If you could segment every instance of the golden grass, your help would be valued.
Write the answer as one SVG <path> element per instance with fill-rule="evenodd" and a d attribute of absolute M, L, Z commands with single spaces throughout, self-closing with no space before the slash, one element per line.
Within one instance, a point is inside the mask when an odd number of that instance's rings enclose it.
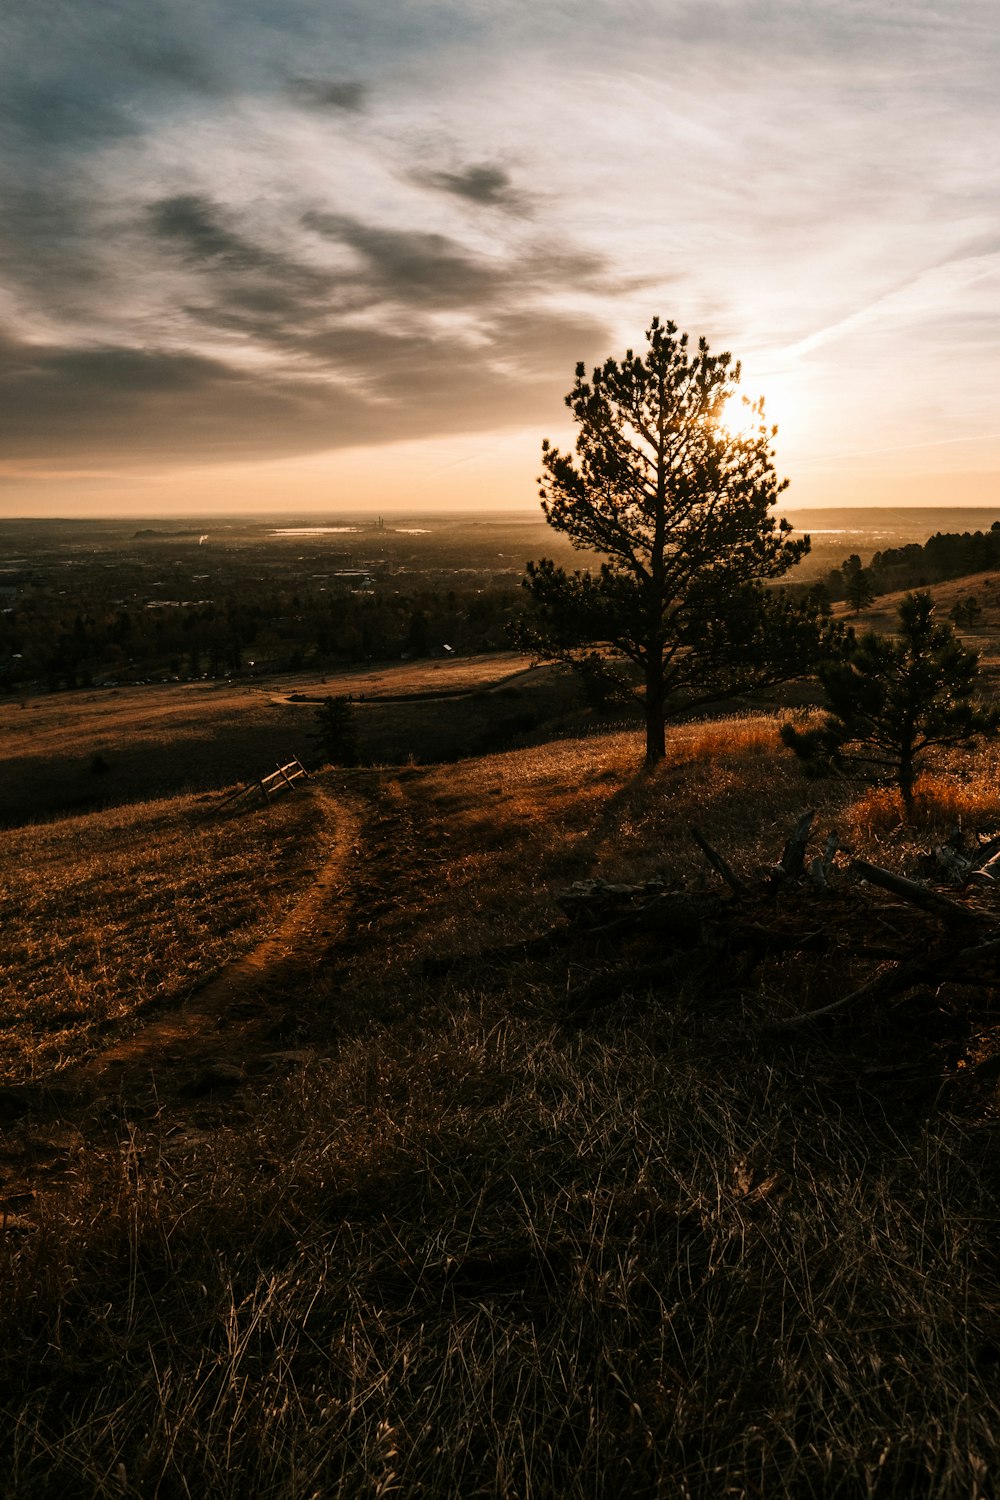
<path fill-rule="evenodd" d="M 308 672 L 265 680 L 202 682 L 128 687 L 37 696 L 0 716 L 0 758 L 6 769 L 0 788 L 0 823 L 37 820 L 106 803 L 131 802 L 188 790 L 213 788 L 259 775 L 293 754 L 308 761 L 313 745 L 315 702 L 291 701 L 290 694 L 365 696 L 357 711 L 362 735 L 375 760 L 404 760 L 415 745 L 421 760 L 433 760 L 453 742 L 466 751 L 499 713 L 513 714 L 518 706 L 500 698 L 485 705 L 475 702 L 391 704 L 383 700 L 400 694 L 487 690 L 513 674 L 531 702 L 546 691 L 550 669 L 528 673 L 528 659 L 513 652 L 444 662 L 419 662 L 331 673 L 324 680 Z M 96 777 L 89 768 L 96 755 L 108 765 L 107 773 Z"/>
<path fill-rule="evenodd" d="M 973 595 L 977 600 L 983 613 L 972 628 L 960 627 L 957 632 L 966 644 L 980 651 L 984 666 L 995 669 L 1000 658 L 1000 573 L 992 571 L 931 584 L 923 590 L 932 594 L 939 618 L 946 619 L 949 611 L 955 604 Z M 879 596 L 872 606 L 856 615 L 844 603 L 834 606 L 834 613 L 841 616 L 859 632 L 871 630 L 881 634 L 893 634 L 898 626 L 898 607 L 907 594 L 919 590 L 901 589 Z"/>
<path fill-rule="evenodd" d="M 702 760 L 731 762 L 737 760 L 743 764 L 771 757 L 778 742 L 780 725 L 788 716 L 787 711 L 779 714 L 746 713 L 723 718 L 715 718 L 681 725 L 671 729 L 668 734 L 668 757 L 674 765 Z"/>
<path fill-rule="evenodd" d="M 276 680 L 272 690 L 282 693 L 291 689 L 313 696 L 346 694 L 378 699 L 399 694 L 471 691 L 488 688 L 511 676 L 525 672 L 532 666 L 532 658 L 518 652 L 498 652 L 474 657 L 456 657 L 333 670 L 321 676 L 305 673 L 296 675 L 294 679 L 283 677 Z"/>
<path fill-rule="evenodd" d="M 11 823 L 86 811 L 97 805 L 136 802 L 185 791 L 216 788 L 264 774 L 292 754 L 307 755 L 311 722 L 308 707 L 284 704 L 240 685 L 199 683 L 75 694 L 62 693 L 30 700 L 24 709 L 9 709 L 0 723 L 0 753 L 6 768 L 0 788 L 0 822 Z M 90 764 L 98 754 L 109 768 L 103 775 L 93 775 Z"/>
<path fill-rule="evenodd" d="M 815 809 L 814 842 L 818 848 L 832 830 L 853 852 L 902 870 L 911 866 L 917 853 L 946 837 L 960 820 L 967 832 L 1000 830 L 1000 745 L 954 754 L 919 782 L 915 816 L 906 822 L 897 791 L 851 778 L 807 778 L 795 757 L 780 744 L 777 728 L 784 716 L 767 713 L 679 725 L 669 733 L 667 760 L 650 772 L 641 767 L 642 734 L 625 731 L 517 750 L 453 765 L 385 773 L 384 786 L 397 807 L 419 794 L 421 810 L 415 838 L 433 848 L 437 874 L 412 893 L 420 920 L 393 951 L 390 964 L 475 943 L 513 942 L 537 932 L 558 915 L 553 894 L 576 879 L 598 876 L 611 880 L 640 881 L 656 876 L 711 887 L 717 883 L 690 835 L 696 824 L 740 874 L 751 877 L 777 860 L 794 823 L 806 808 Z"/>
<path fill-rule="evenodd" d="M 138 804 L 84 817 L 0 832 L 0 902 L 5 932 L 3 965 L 0 969 L 0 1079 L 38 1077 L 82 1056 L 130 1023 L 153 1001 L 172 1001 L 264 933 L 298 888 L 318 853 L 318 833 L 309 798 L 298 796 L 206 821 L 204 803 L 190 797 Z"/>
<path fill-rule="evenodd" d="M 864 1114 L 856 1093 L 779 1059 L 716 1013 L 710 1032 L 669 998 L 643 1018 L 609 1018 L 592 1036 L 518 1016 L 515 991 L 503 1019 L 485 1017 L 468 991 L 415 1034 L 378 1030 L 260 1099 L 246 1122 L 189 1143 L 159 1124 L 124 1133 L 118 1151 L 88 1165 L 69 1220 L 51 1213 L 32 1236 L 0 1244 L 5 1493 L 15 1500 L 55 1500 L 60 1495 L 264 1495 L 274 1500 L 365 1495 L 589 1497 L 613 1492 L 668 1497 L 847 1495 L 957 1500 L 990 1495 L 997 1411 L 990 1150 L 957 1125 L 925 1127 Z"/>
<path fill-rule="evenodd" d="M 687 834 L 695 820 L 740 869 L 773 858 L 804 804 L 900 858 L 921 833 L 876 825 L 873 794 L 845 781 L 807 782 L 765 718 L 679 729 L 663 767 L 640 770 L 641 735 L 621 733 L 491 756 L 454 766 L 353 774 L 372 804 L 358 875 L 356 945 L 314 980 L 309 1015 L 336 1008 L 339 1034 L 332 1054 L 286 1079 L 180 1132 L 168 1114 L 80 1148 L 71 1197 L 0 1241 L 0 1459 L 10 1500 L 55 1500 L 72 1495 L 352 1500 L 354 1496 L 588 1497 L 865 1496 L 869 1500 L 983 1500 L 995 1490 L 1000 1301 L 995 1222 L 1000 1173 L 993 1135 L 913 1102 L 904 1079 L 871 1080 L 865 1046 L 907 1019 L 865 1018 L 777 1044 L 764 1030 L 776 999 L 707 977 L 628 995 L 584 1024 L 567 1017 L 566 992 L 592 957 L 564 950 L 532 960 L 487 950 L 547 929 L 555 889 L 577 876 L 639 877 L 656 872 L 715 884 Z M 419 960 L 444 954 L 470 960 L 434 984 Z M 807 988 L 798 959 L 784 964 L 780 1002 Z M 816 959 L 817 971 L 848 962 L 831 952 Z"/>
<path fill-rule="evenodd" d="M 642 767 L 642 733 L 631 730 L 530 747 L 440 767 L 385 773 L 384 790 L 399 804 L 419 794 L 421 806 L 417 837 L 435 856 L 435 876 L 412 893 L 421 922 L 393 952 L 390 963 L 403 962 L 409 952 L 433 953 L 471 944 L 512 942 L 538 931 L 557 915 L 554 893 L 576 879 L 598 875 L 613 880 L 643 880 L 656 875 L 706 884 L 715 880 L 690 836 L 690 825 L 696 822 L 736 865 L 749 871 L 778 857 L 790 828 L 805 806 L 814 806 L 829 821 L 850 795 L 843 783 L 807 783 L 793 757 L 779 745 L 775 716 L 760 715 L 681 726 L 670 732 L 668 759 L 651 772 Z"/>

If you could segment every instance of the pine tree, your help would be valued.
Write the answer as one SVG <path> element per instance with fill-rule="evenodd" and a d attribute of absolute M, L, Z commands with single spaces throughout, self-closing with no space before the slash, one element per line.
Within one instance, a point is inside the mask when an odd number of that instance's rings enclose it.
<path fill-rule="evenodd" d="M 861 565 L 860 559 L 855 554 L 845 562 L 843 569 L 844 591 L 846 600 L 856 614 L 873 603 L 877 595 L 872 574 Z"/>
<path fill-rule="evenodd" d="M 932 596 L 928 592 L 909 593 L 900 605 L 898 639 L 866 632 L 839 658 L 821 665 L 819 673 L 829 707 L 825 722 L 817 729 L 801 732 L 788 722 L 780 730 L 782 741 L 806 762 L 816 767 L 845 764 L 845 751 L 853 746 L 853 760 L 890 773 L 899 788 L 907 813 L 913 809 L 915 779 L 930 751 L 995 732 L 1000 722 L 1000 707 L 982 704 L 973 697 L 979 666 L 978 653 L 962 645 L 950 624 L 935 622 Z"/>
<path fill-rule="evenodd" d="M 359 750 L 353 707 L 349 698 L 344 695 L 326 697 L 315 711 L 315 725 L 313 740 L 324 761 L 334 765 L 350 767 L 358 764 Z"/>
<path fill-rule="evenodd" d="M 975 595 L 970 595 L 964 599 L 956 602 L 949 611 L 949 618 L 953 620 L 958 627 L 972 628 L 982 617 L 982 609 Z"/>
<path fill-rule="evenodd" d="M 749 425 L 741 432 L 726 427 L 727 408 L 737 392 L 741 369 L 728 353 L 711 355 L 704 338 L 693 352 L 674 324 L 653 319 L 644 356 L 628 351 L 621 362 L 609 358 L 587 381 L 583 364 L 576 367 L 576 383 L 566 399 L 578 426 L 575 457 L 543 443 L 542 507 L 549 524 L 568 535 L 575 546 L 603 556 L 598 572 L 566 570 L 545 559 L 529 565 L 524 583 L 538 607 L 519 638 L 533 650 L 587 668 L 617 659 L 628 663 L 645 713 L 647 764 L 664 756 L 666 718 L 708 701 L 790 678 L 812 669 L 822 634 L 817 610 L 806 602 L 794 603 L 764 589 L 762 581 L 780 578 L 809 551 L 809 537 L 790 540 L 790 524 L 771 513 L 786 484 L 776 476 L 772 443 L 777 430 L 765 423 L 763 402 L 743 402 Z"/>

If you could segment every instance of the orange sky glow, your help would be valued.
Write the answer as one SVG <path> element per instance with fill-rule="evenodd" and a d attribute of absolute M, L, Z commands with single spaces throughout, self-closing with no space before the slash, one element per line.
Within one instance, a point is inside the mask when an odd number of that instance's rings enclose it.
<path fill-rule="evenodd" d="M 745 393 L 765 396 L 790 506 L 1000 506 L 1000 202 L 995 195 L 1000 15 L 991 0 L 898 4 L 644 0 L 623 13 L 606 5 L 438 0 L 428 5 L 302 0 L 215 0 L 197 7 L 41 0 L 0 22 L 0 254 L 0 517 L 532 508 L 542 438 L 572 444 L 563 398 L 579 359 L 591 365 L 641 342 L 654 313 L 742 360 Z"/>

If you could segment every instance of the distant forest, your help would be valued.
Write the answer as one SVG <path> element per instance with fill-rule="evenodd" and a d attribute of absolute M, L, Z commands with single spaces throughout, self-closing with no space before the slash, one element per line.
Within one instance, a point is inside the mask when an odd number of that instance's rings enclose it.
<path fill-rule="evenodd" d="M 129 682 L 333 667 L 339 664 L 503 649 L 511 644 L 507 626 L 529 605 L 519 588 L 507 586 L 412 589 L 403 593 L 378 587 L 357 592 L 329 593 L 304 584 L 298 587 L 229 588 L 216 598 L 179 603 L 112 600 L 97 566 L 73 570 L 69 589 L 23 584 L 7 593 L 7 607 L 0 611 L 0 695 L 40 687 L 54 690 Z M 867 566 L 855 554 L 815 585 L 778 585 L 811 595 L 820 605 L 848 598 L 862 608 L 875 594 L 918 587 L 1000 567 L 1000 523 L 995 521 L 988 532 L 936 533 L 926 541 L 875 552 Z"/>
<path fill-rule="evenodd" d="M 934 583 L 1000 568 L 1000 521 L 995 521 L 988 532 L 935 533 L 923 544 L 915 543 L 875 552 L 864 571 L 874 593 L 884 593 L 905 589 L 921 588 Z M 849 598 L 852 583 L 860 566 L 860 560 L 855 556 L 846 559 L 842 567 L 831 570 L 824 586 L 832 600 Z"/>
<path fill-rule="evenodd" d="M 0 615 L 0 692 L 13 693 L 39 685 L 51 691 L 141 681 L 322 668 L 339 664 L 457 653 L 471 654 L 509 647 L 506 623 L 522 605 L 519 589 L 418 590 L 404 595 L 377 590 L 340 594 L 279 590 L 240 591 L 213 601 L 151 605 L 111 605 L 90 597 L 62 598 L 48 590 L 31 590 L 17 597 Z"/>

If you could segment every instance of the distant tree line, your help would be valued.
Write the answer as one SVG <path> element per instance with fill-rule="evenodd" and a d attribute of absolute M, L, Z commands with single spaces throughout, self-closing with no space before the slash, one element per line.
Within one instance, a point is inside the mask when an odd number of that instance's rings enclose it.
<path fill-rule="evenodd" d="M 867 566 L 863 566 L 857 554 L 853 554 L 838 568 L 832 570 L 825 581 L 825 592 L 829 598 L 848 601 L 852 607 L 863 608 L 878 594 L 907 589 L 922 588 L 934 583 L 962 577 L 1000 567 L 1000 521 L 995 521 L 989 531 L 954 533 L 936 533 L 923 544 L 915 543 L 875 552 Z"/>
<path fill-rule="evenodd" d="M 53 691 L 89 686 L 112 679 L 126 683 L 139 678 L 225 676 L 242 672 L 315 668 L 367 661 L 426 657 L 450 649 L 467 654 L 505 648 L 510 618 L 525 607 L 519 590 L 512 588 L 425 590 L 397 593 L 383 590 L 337 595 L 315 591 L 266 590 L 237 592 L 218 600 L 173 604 L 101 604 L 88 599 L 83 588 L 71 600 L 41 588 L 18 594 L 0 615 L 0 691 L 15 692 L 33 685 Z"/>

